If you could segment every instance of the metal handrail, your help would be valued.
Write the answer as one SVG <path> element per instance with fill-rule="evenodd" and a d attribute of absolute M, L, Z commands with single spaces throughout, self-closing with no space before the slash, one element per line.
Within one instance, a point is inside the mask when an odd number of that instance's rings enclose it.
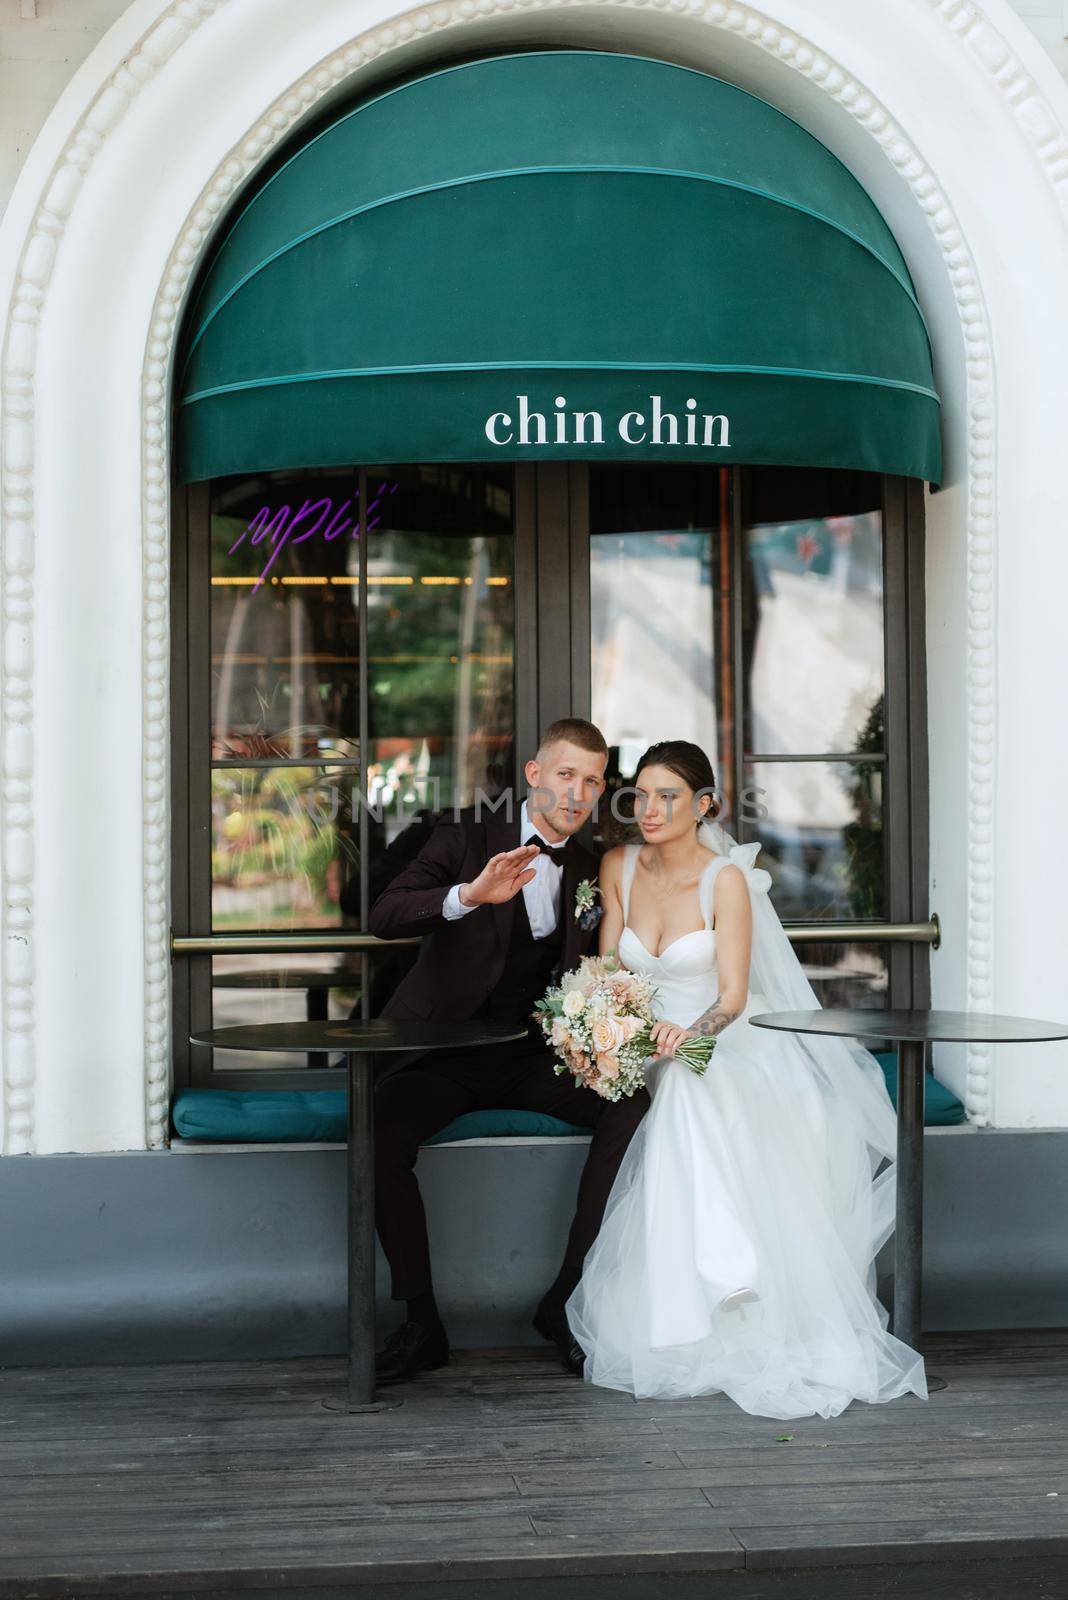
<path fill-rule="evenodd" d="M 176 955 L 234 953 L 242 954 L 292 952 L 356 951 L 374 955 L 402 946 L 421 943 L 421 935 L 385 940 L 367 933 L 324 930 L 310 933 L 171 935 L 171 951 Z M 940 947 L 941 931 L 938 915 L 933 913 L 928 921 L 897 923 L 824 921 L 784 923 L 784 929 L 792 942 L 859 943 L 912 942 L 929 944 L 934 950 Z"/>
<path fill-rule="evenodd" d="M 903 923 L 855 922 L 789 922 L 782 924 L 788 936 L 793 942 L 858 942 L 863 943 L 906 942 L 929 943 L 933 949 L 938 949 L 941 941 L 940 921 L 936 913 L 932 913 L 929 920 Z"/>
<path fill-rule="evenodd" d="M 276 933 L 258 934 L 172 935 L 171 953 L 182 955 L 212 953 L 257 953 L 303 951 L 313 952 L 354 951 L 376 954 L 396 947 L 421 943 L 421 936 L 383 940 L 371 934 L 325 930 L 313 933 Z"/>

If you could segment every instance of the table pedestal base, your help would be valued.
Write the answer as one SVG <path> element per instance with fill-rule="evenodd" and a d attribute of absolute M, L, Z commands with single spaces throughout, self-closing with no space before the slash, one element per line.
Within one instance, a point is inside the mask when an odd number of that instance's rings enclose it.
<path fill-rule="evenodd" d="M 331 1398 L 321 1401 L 326 1408 L 354 1412 L 392 1409 L 404 1402 L 376 1396 L 375 1266 L 374 1054 L 378 1052 L 426 1052 L 442 1048 L 479 1049 L 524 1038 L 527 1024 L 504 1024 L 480 1021 L 442 1022 L 359 1019 L 333 1025 L 322 1018 L 304 1023 L 277 1023 L 207 1029 L 189 1033 L 190 1043 L 217 1048 L 318 1051 L 328 1058 L 331 1048 L 342 1047 L 347 1058 L 348 1095 L 346 1196 L 347 1204 L 347 1393 L 343 1407 Z"/>
<path fill-rule="evenodd" d="M 320 1403 L 324 1408 L 333 1411 L 353 1414 L 368 1413 L 374 1413 L 397 1408 L 404 1404 L 403 1399 L 387 1400 L 375 1400 L 371 1402 L 362 1404 L 350 1404 L 347 1399 L 324 1398 Z"/>
<path fill-rule="evenodd" d="M 367 1052 L 348 1052 L 348 1142 L 347 1147 L 348 1259 L 348 1378 L 345 1410 L 352 1412 L 388 1409 L 403 1402 L 377 1399 L 375 1388 L 376 1331 L 375 1326 L 374 1134 L 373 1119 L 374 1087 L 372 1071 L 373 1057 Z"/>
<path fill-rule="evenodd" d="M 326 1397 L 320 1402 L 325 1409 L 351 1414 L 375 1413 L 402 1406 L 403 1399 L 378 1398 L 375 1387 L 375 1242 L 374 1219 L 374 1147 L 372 1058 L 368 1052 L 348 1052 L 347 1235 L 348 1248 L 347 1361 L 347 1386 L 344 1398 Z"/>
<path fill-rule="evenodd" d="M 923 1040 L 898 1040 L 897 1103 L 896 1224 L 895 1229 L 893 1333 L 915 1350 L 919 1347 L 922 1267 L 923 1169 L 925 1046 Z M 946 1379 L 927 1375 L 927 1388 L 931 1391 L 947 1387 Z"/>

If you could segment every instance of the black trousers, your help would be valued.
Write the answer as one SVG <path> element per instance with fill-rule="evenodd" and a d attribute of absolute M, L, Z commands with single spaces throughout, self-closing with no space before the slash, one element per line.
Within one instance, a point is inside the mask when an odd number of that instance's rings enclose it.
<path fill-rule="evenodd" d="M 531 1032 L 526 1039 L 480 1049 L 440 1050 L 396 1072 L 375 1091 L 376 1182 L 376 1228 L 391 1270 L 393 1299 L 410 1299 L 433 1288 L 425 1212 L 414 1170 L 420 1144 L 461 1114 L 479 1109 L 525 1109 L 549 1114 L 592 1130 L 593 1136 L 579 1186 L 576 1207 L 561 1268 L 545 1299 L 550 1308 L 561 1308 L 578 1281 L 586 1254 L 597 1235 L 612 1184 L 628 1143 L 651 1102 L 645 1089 L 617 1102 L 608 1102 L 567 1075 L 554 1075 L 551 1054 L 540 1036 Z"/>

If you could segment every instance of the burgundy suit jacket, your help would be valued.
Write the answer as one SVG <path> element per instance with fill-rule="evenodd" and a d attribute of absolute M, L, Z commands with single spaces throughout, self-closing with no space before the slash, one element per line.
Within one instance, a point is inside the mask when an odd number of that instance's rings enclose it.
<path fill-rule="evenodd" d="M 381 1011 L 386 1018 L 463 1021 L 471 1017 L 499 980 L 506 965 L 518 895 L 501 904 L 478 906 L 459 919 L 449 920 L 442 915 L 443 902 L 453 884 L 474 881 L 492 855 L 519 846 L 520 818 L 518 807 L 511 818 L 487 811 L 477 818 L 473 807 L 461 812 L 445 811 L 415 859 L 397 875 L 370 907 L 369 931 L 383 939 L 424 935 L 417 959 Z M 565 922 L 560 970 L 571 970 L 596 943 L 597 927 L 581 929 L 573 911 L 576 886 L 583 879 L 597 880 L 598 860 L 575 838 L 569 844 L 561 885 L 561 914 Z M 421 1052 L 393 1056 L 377 1074 L 379 1080 L 418 1058 Z"/>

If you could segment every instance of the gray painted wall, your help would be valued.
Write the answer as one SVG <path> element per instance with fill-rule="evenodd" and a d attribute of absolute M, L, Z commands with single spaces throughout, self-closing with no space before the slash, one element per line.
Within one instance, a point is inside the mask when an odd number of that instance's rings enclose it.
<path fill-rule="evenodd" d="M 0 1158 L 0 1362 L 4 1365 L 279 1357 L 342 1353 L 345 1339 L 345 1152 L 342 1146 L 205 1147 L 176 1145 L 167 1151 Z M 924 1326 L 932 1330 L 1068 1325 L 1068 1132 L 964 1128 L 929 1129 L 926 1138 Z M 454 1346 L 497 1346 L 537 1342 L 528 1318 L 558 1266 L 587 1142 L 579 1140 L 435 1147 L 421 1152 L 419 1171 L 429 1215 L 439 1299 Z M 388 1332 L 401 1309 L 389 1302 L 385 1262 L 379 1261 L 380 1329 Z M 891 1243 L 878 1258 L 880 1296 L 891 1305 Z"/>

